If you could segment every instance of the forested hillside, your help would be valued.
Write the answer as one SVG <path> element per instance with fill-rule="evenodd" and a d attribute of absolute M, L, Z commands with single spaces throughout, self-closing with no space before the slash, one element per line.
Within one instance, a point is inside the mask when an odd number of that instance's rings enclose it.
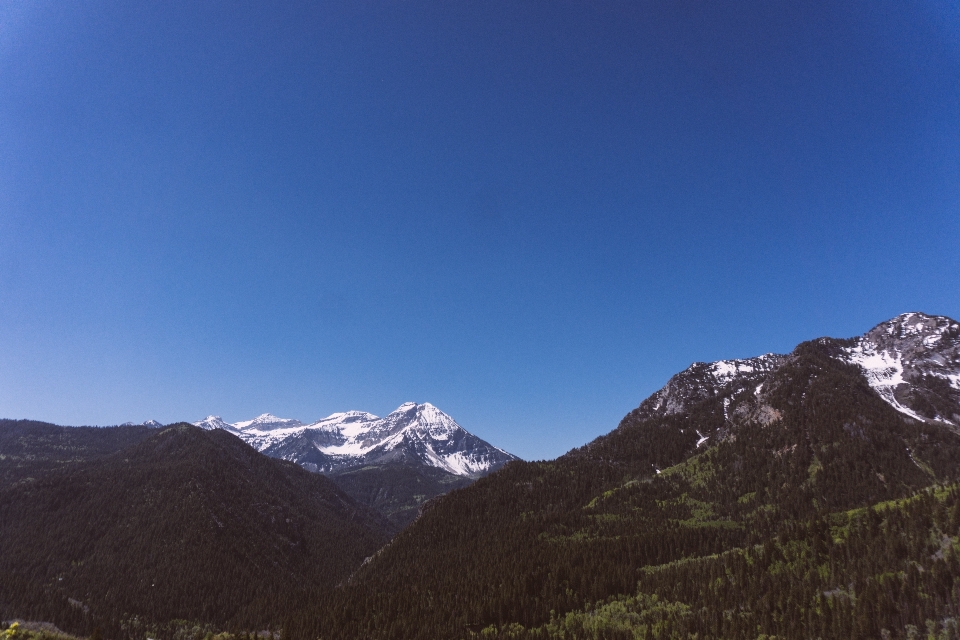
<path fill-rule="evenodd" d="M 556 637 L 645 637 L 756 637 L 762 633 L 795 637 L 850 637 L 848 630 L 863 628 L 864 607 L 884 607 L 889 615 L 869 614 L 895 637 L 905 637 L 908 628 L 954 615 L 956 564 L 952 549 L 958 532 L 954 518 L 955 488 L 924 494 L 925 487 L 954 481 L 960 469 L 960 437 L 948 428 L 905 418 L 868 387 L 858 367 L 833 357 L 844 343 L 825 339 L 803 344 L 758 387 L 734 388 L 703 398 L 676 415 L 647 417 L 641 410 L 628 415 L 614 432 L 553 462 L 516 463 L 438 501 L 318 609 L 299 618 L 298 635 L 328 638 L 414 638 L 465 637 L 489 628 Z M 610 600 L 608 614 L 619 608 L 648 611 L 649 624 L 596 627 L 597 633 L 577 630 L 578 621 L 593 621 L 597 603 Z M 923 496 L 873 516 L 862 508 L 915 495 Z M 699 433 L 719 434 L 717 445 L 698 448 Z M 775 588 L 786 575 L 803 578 L 789 589 Z M 865 552 L 882 539 L 886 550 L 868 560 Z"/>
<path fill-rule="evenodd" d="M 788 638 L 960 638 L 960 551 L 957 547 L 960 524 L 960 485 L 935 486 L 902 500 L 783 523 L 776 534 L 759 543 L 712 555 L 693 557 L 641 570 L 635 593 L 606 598 L 531 629 L 514 624 L 489 627 L 485 635 L 512 638 L 750 638 L 766 636 Z"/>
<path fill-rule="evenodd" d="M 472 478 L 454 475 L 440 469 L 423 466 L 414 466 L 402 464 L 384 464 L 363 466 L 333 474 L 329 477 L 346 493 L 359 503 L 376 509 L 396 526 L 398 531 L 416 520 L 422 507 L 427 501 L 456 489 L 467 486 L 473 482 Z"/>
<path fill-rule="evenodd" d="M 107 427 L 66 427 L 37 421 L 0 419 L 0 488 L 27 478 L 41 478 L 53 471 L 80 463 L 97 460 L 139 443 L 157 430 L 143 425 Z M 396 463 L 373 465 L 360 465 L 325 474 L 340 488 L 360 504 L 373 508 L 391 522 L 395 530 L 400 530 L 416 518 L 423 503 L 449 491 L 469 485 L 474 478 L 454 475 L 436 467 Z"/>
<path fill-rule="evenodd" d="M 27 477 L 40 477 L 52 471 L 80 462 L 98 459 L 140 442 L 156 430 L 143 426 L 123 426 L 107 428 L 93 427 L 64 427 L 37 421 L 0 419 L 0 488 Z"/>
<path fill-rule="evenodd" d="M 96 627 L 109 637 L 138 636 L 137 625 L 182 619 L 244 629 L 278 628 L 289 611 L 309 605 L 317 592 L 337 585 L 388 540 L 393 528 L 377 513 L 356 503 L 327 479 L 288 462 L 266 458 L 231 434 L 181 424 L 152 432 L 142 442 L 101 459 L 67 466 L 39 477 L 26 478 L 0 490 L 0 576 L 0 616 L 49 621 L 73 632 L 90 633 Z"/>

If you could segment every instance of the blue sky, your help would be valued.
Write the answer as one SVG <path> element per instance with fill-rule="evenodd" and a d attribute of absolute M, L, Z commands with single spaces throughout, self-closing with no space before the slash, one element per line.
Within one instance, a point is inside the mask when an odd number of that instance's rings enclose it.
<path fill-rule="evenodd" d="M 308 421 L 349 408 L 384 414 L 405 401 L 432 402 L 486 440 L 529 459 L 553 457 L 614 428 L 622 416 L 689 363 L 788 350 L 806 338 L 856 335 L 901 312 L 916 310 L 960 317 L 960 7 L 954 2 L 534 2 L 516 1 L 257 3 L 9 2 L 0 3 L 0 416 L 76 424 L 193 420 L 214 412 L 233 422 L 267 412 Z"/>

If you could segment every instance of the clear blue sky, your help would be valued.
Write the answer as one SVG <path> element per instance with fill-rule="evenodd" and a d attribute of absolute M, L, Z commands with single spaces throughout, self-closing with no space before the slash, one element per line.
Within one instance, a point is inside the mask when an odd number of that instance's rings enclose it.
<path fill-rule="evenodd" d="M 0 416 L 76 424 L 196 420 L 212 412 L 234 422 L 266 411 L 307 421 L 350 408 L 385 414 L 405 401 L 432 402 L 479 436 L 528 459 L 552 457 L 614 428 L 622 416 L 689 363 L 783 351 L 813 336 L 854 336 L 901 312 L 916 310 L 960 317 L 960 6 L 955 2 L 551 2 L 456 0 L 440 2 L 65 2 L 7 0 L 0 5 Z"/>

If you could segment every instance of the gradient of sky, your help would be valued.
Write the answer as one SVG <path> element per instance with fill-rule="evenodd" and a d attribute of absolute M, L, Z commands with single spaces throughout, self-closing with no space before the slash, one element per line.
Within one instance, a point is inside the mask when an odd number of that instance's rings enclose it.
<path fill-rule="evenodd" d="M 960 5 L 953 1 L 693 2 L 458 0 L 439 2 L 65 2 L 7 0 L 0 4 L 0 416 L 74 424 L 196 420 L 214 412 L 233 422 L 267 412 L 308 421 L 351 408 L 384 415 L 404 401 L 431 402 L 490 442 L 528 459 L 554 457 L 616 427 L 619 419 L 691 362 L 787 351 L 806 338 L 856 335 L 901 312 L 917 310 L 960 318 Z"/>

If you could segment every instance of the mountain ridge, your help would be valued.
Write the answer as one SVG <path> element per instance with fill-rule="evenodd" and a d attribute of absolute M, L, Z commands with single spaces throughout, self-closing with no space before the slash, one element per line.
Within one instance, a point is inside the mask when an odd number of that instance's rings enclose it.
<path fill-rule="evenodd" d="M 675 638 L 915 638 L 924 626 L 932 637 L 957 637 L 960 615 L 960 401 L 960 325 L 948 317 L 911 313 L 893 318 L 854 338 L 819 338 L 800 343 L 792 352 L 690 365 L 627 414 L 613 430 L 551 461 L 515 462 L 441 497 L 401 505 L 408 519 L 414 510 L 420 515 L 333 589 L 313 591 L 309 598 L 273 603 L 287 636 L 298 639 L 408 638 L 412 639 L 496 637 L 522 640 Z M 391 438 L 402 443 L 406 416 L 421 406 L 410 403 L 390 422 L 362 412 L 337 413 L 312 431 L 321 446 L 354 448 L 367 453 Z M 397 474 L 417 468 L 451 476 L 437 467 L 406 467 L 388 462 L 339 472 L 361 501 L 395 510 L 400 500 L 385 490 L 390 483 L 420 493 L 427 479 Z M 305 430 L 265 413 L 239 429 L 275 443 Z M 146 427 L 131 427 L 116 436 L 143 437 Z M 97 457 L 114 445 L 105 440 L 89 450 Z M 426 422 L 420 432 L 426 437 L 445 433 Z M 225 425 L 220 437 L 242 444 Z M 306 450 L 319 450 L 313 440 L 299 440 Z M 13 491 L 37 485 L 31 480 Z"/>
<path fill-rule="evenodd" d="M 109 638 L 124 635 L 119 625 L 132 623 L 139 615 L 152 622 L 185 618 L 212 624 L 262 625 L 270 622 L 281 598 L 293 601 L 335 586 L 387 541 L 396 529 L 376 512 L 357 503 L 328 479 L 289 462 L 267 458 L 232 434 L 181 423 L 161 429 L 143 429 L 131 435 L 146 437 L 106 455 L 97 455 L 0 488 L 0 535 L 5 553 L 0 554 L 0 614 L 48 620 L 90 632 L 96 623 Z"/>
<path fill-rule="evenodd" d="M 819 338 L 822 343 L 832 345 L 831 357 L 860 367 L 867 383 L 884 401 L 900 413 L 912 419 L 960 428 L 960 323 L 948 317 L 909 312 L 880 323 L 861 336 L 847 339 Z M 696 362 L 670 378 L 664 386 L 646 399 L 630 414 L 637 418 L 664 417 L 681 413 L 697 402 L 719 394 L 733 397 L 751 388 L 756 399 L 763 395 L 763 380 L 793 359 L 791 354 L 768 353 L 750 358 L 721 360 L 713 362 Z M 768 422 L 777 418 L 762 402 L 755 419 Z M 708 443 L 710 436 L 700 435 L 700 445 Z M 724 417 L 728 418 L 730 403 L 725 402 Z"/>
<path fill-rule="evenodd" d="M 228 423 L 218 416 L 210 416 L 193 424 L 206 429 L 223 429 L 235 434 L 259 451 L 269 456 L 293 461 L 312 471 L 330 473 L 377 464 L 404 464 L 436 468 L 461 477 L 476 478 L 486 474 L 517 458 L 466 431 L 448 415 L 429 403 L 420 404 L 407 402 L 383 418 L 361 411 L 339 412 L 309 424 L 264 413 L 252 420 Z"/>
<path fill-rule="evenodd" d="M 905 373 L 887 398 L 870 365 L 851 361 L 850 350 L 876 338 L 869 333 L 850 339 L 820 338 L 801 343 L 790 354 L 690 365 L 627 415 L 614 430 L 549 462 L 518 462 L 438 500 L 358 572 L 344 590 L 335 593 L 302 635 L 336 638 L 416 638 L 489 636 L 507 638 L 695 638 L 914 637 L 910 626 L 935 628 L 960 612 L 949 594 L 960 587 L 960 552 L 932 541 L 960 538 L 960 516 L 943 516 L 943 502 L 955 506 L 960 468 L 960 436 L 945 418 L 952 416 L 956 387 L 942 388 L 955 372 L 953 321 L 943 316 L 903 315 L 878 325 L 881 333 L 906 323 L 911 347 L 878 344 L 877 351 L 897 349 Z M 911 523 L 894 513 L 883 525 L 895 533 L 914 526 L 911 536 L 878 554 L 870 574 L 852 559 L 866 552 L 882 517 L 856 515 L 872 505 L 892 505 L 916 495 L 922 519 Z M 933 417 L 918 412 L 918 398 L 942 403 Z M 629 611 L 613 601 L 621 597 L 639 604 Z M 743 581 L 751 562 L 762 568 Z M 700 570 L 711 562 L 720 568 L 706 575 Z M 928 490 L 946 498 L 933 500 L 923 497 Z M 699 598 L 708 598 L 714 608 L 704 609 Z M 675 579 L 651 579 L 656 571 Z M 337 614 L 350 605 L 351 618 Z"/>

